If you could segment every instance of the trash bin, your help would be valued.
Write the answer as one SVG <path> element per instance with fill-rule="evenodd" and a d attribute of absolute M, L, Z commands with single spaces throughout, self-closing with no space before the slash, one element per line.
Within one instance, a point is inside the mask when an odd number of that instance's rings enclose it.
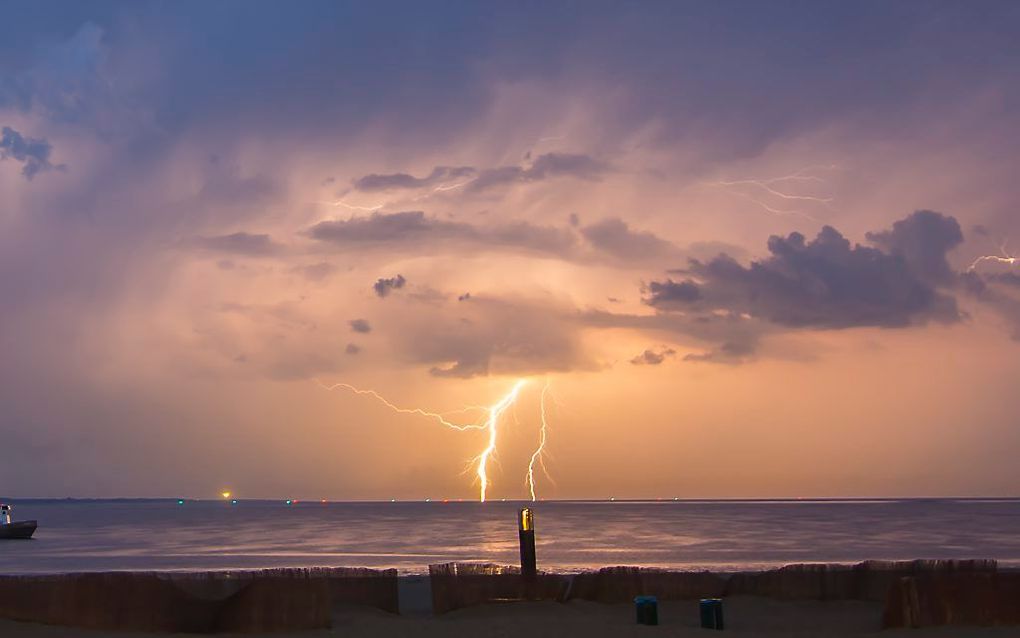
<path fill-rule="evenodd" d="M 639 596 L 634 599 L 636 611 L 636 619 L 638 624 L 647 625 L 658 625 L 657 598 L 654 596 Z"/>
<path fill-rule="evenodd" d="M 720 630 L 724 629 L 722 599 L 701 599 L 699 604 L 701 625 L 702 628 Z"/>

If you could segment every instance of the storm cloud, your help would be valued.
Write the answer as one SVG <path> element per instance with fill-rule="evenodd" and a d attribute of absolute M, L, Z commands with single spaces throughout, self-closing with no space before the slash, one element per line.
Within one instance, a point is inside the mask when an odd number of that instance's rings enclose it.
<path fill-rule="evenodd" d="M 946 284 L 952 281 L 955 274 L 947 259 L 947 253 L 963 242 L 963 236 L 959 224 L 955 219 L 930 210 L 920 210 L 904 219 L 895 222 L 890 230 L 867 233 L 866 238 L 872 243 L 894 256 L 900 257 L 919 278 L 933 285 Z"/>
<path fill-rule="evenodd" d="M 44 139 L 25 137 L 17 131 L 5 125 L 0 132 L 0 160 L 12 160 L 22 165 L 21 172 L 25 179 L 31 180 L 39 173 L 52 170 L 63 170 L 65 165 L 55 165 L 51 163 L 52 145 Z"/>
<path fill-rule="evenodd" d="M 640 354 L 631 359 L 630 363 L 634 365 L 661 365 L 667 358 L 676 354 L 675 350 L 671 348 L 660 348 L 658 349 L 646 349 Z"/>
<path fill-rule="evenodd" d="M 371 332 L 371 326 L 367 319 L 353 319 L 348 322 L 351 330 L 357 333 L 367 333 Z"/>
<path fill-rule="evenodd" d="M 750 343 L 745 343 L 726 341 L 716 348 L 704 352 L 696 353 L 689 353 L 683 357 L 683 361 L 696 362 L 708 362 L 717 363 L 736 364 L 744 362 L 755 353 L 755 346 Z"/>
<path fill-rule="evenodd" d="M 785 3 L 585 4 L 583 20 L 572 3 L 454 4 L 304 2 L 246 11 L 244 3 L 36 2 L 5 4 L 9 28 L 0 42 L 0 293 L 6 312 L 0 326 L 0 434 L 10 462 L 0 467 L 0 482 L 11 495 L 148 496 L 215 493 L 225 482 L 251 496 L 305 493 L 341 498 L 467 497 L 439 476 L 474 453 L 476 439 L 429 427 L 358 397 L 322 393 L 311 378 L 375 387 L 396 403 L 442 409 L 490 401 L 513 375 L 550 375 L 568 410 L 554 416 L 551 450 L 562 454 L 563 497 L 646 495 L 694 484 L 722 496 L 747 493 L 798 494 L 805 483 L 822 493 L 1007 493 L 1018 479 L 1008 458 L 1018 348 L 999 332 L 1020 326 L 1020 291 L 1004 264 L 981 263 L 979 292 L 953 270 L 1019 236 L 1015 144 L 1018 9 L 1009 2 L 909 4 Z M 739 434 L 731 465 L 673 477 L 660 468 L 691 466 L 674 458 L 697 424 Z M 815 470 L 800 462 L 847 451 L 846 440 L 890 439 L 884 483 L 847 480 L 874 474 L 875 446 L 857 445 L 861 457 Z M 664 444 L 641 458 L 618 454 L 622 422 L 639 423 Z M 951 219 L 934 213 L 892 224 L 916 207 L 934 207 L 985 231 L 960 246 Z M 493 477 L 499 496 L 521 497 L 518 467 Z M 815 347 L 832 355 L 790 366 L 768 359 Z M 589 471 L 607 453 L 630 479 Z M 824 222 L 863 247 L 814 238 Z M 973 423 L 966 455 L 953 446 L 959 423 Z M 755 181 L 737 189 L 703 184 L 720 178 Z M 941 358 L 955 362 L 932 375 L 915 374 Z M 925 325 L 964 317 L 972 313 L 966 328 Z M 810 217 L 771 211 L 753 199 L 783 211 L 809 205 Z M 910 327 L 902 330 L 830 331 L 853 326 Z M 840 168 L 806 175 L 799 167 L 819 163 Z M 534 442 L 529 424 L 505 435 Z M 740 415 L 776 415 L 761 428 Z M 740 370 L 696 365 L 753 362 Z M 657 365 L 661 343 L 677 351 Z M 347 322 L 370 319 L 370 334 Z"/>
<path fill-rule="evenodd" d="M 415 319 L 401 323 L 399 340 L 401 353 L 413 361 L 427 366 L 431 376 L 446 378 L 465 378 L 505 374 L 524 375 L 585 369 L 593 369 L 597 366 L 591 353 L 584 347 L 576 317 L 570 309 L 545 300 L 525 299 L 504 299 L 473 297 L 471 304 L 455 304 L 451 310 L 441 306 L 421 308 L 411 315 Z"/>
<path fill-rule="evenodd" d="M 605 219 L 581 229 L 582 234 L 592 246 L 609 255 L 625 260 L 634 261 L 659 258 L 680 253 L 673 243 L 656 236 L 652 232 L 632 230 L 624 220 L 615 217 Z"/>
<path fill-rule="evenodd" d="M 811 242 L 799 233 L 768 238 L 769 257 L 752 262 L 746 267 L 724 254 L 706 262 L 691 260 L 688 270 L 692 278 L 677 282 L 671 280 L 651 282 L 644 302 L 662 311 L 724 309 L 793 328 L 902 327 L 929 321 L 952 323 L 962 319 L 955 298 L 934 285 L 952 276 L 945 259 L 946 252 L 959 243 L 959 226 L 953 218 L 923 210 L 894 225 L 892 230 L 868 235 L 879 247 L 853 245 L 835 229 L 826 225 Z"/>
<path fill-rule="evenodd" d="M 482 191 L 497 187 L 521 183 L 536 182 L 552 178 L 567 177 L 590 181 L 596 181 L 602 178 L 611 168 L 608 163 L 584 154 L 562 153 L 548 153 L 539 156 L 528 166 L 504 166 L 483 170 L 467 186 L 468 191 Z"/>
<path fill-rule="evenodd" d="M 378 297 L 383 298 L 389 295 L 392 291 L 401 289 L 405 286 L 406 280 L 402 275 L 398 274 L 394 277 L 388 278 L 379 278 L 373 285 L 373 289 Z"/>
<path fill-rule="evenodd" d="M 574 235 L 566 229 L 537 225 L 524 221 L 517 221 L 485 226 L 449 221 L 427 216 L 421 210 L 395 213 L 374 213 L 369 216 L 340 220 L 323 221 L 311 227 L 309 234 L 312 238 L 329 243 L 346 246 L 359 245 L 364 246 L 413 243 L 431 248 L 441 245 L 478 250 L 500 248 L 561 255 L 572 250 L 577 242 Z"/>
<path fill-rule="evenodd" d="M 354 188 L 359 191 L 370 192 L 405 189 L 412 189 L 437 185 L 448 180 L 472 176 L 477 172 L 474 168 L 467 166 L 456 167 L 442 166 L 437 166 L 426 176 L 420 178 L 406 173 L 380 174 L 370 174 L 354 180 Z"/>

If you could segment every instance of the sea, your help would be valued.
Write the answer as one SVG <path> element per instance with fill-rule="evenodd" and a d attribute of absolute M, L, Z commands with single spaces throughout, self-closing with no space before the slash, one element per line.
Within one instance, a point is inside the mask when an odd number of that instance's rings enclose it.
<path fill-rule="evenodd" d="M 536 503 L 504 502 L 376 502 L 145 500 L 13 500 L 15 520 L 37 519 L 39 527 L 32 541 L 0 540 L 0 573 L 13 574 L 124 570 L 221 570 L 278 567 L 345 566 L 398 569 L 403 574 L 427 573 L 429 564 L 458 561 L 516 564 L 519 559 L 517 514 L 520 507 L 533 507 L 540 569 L 567 573 L 614 565 L 731 571 L 772 567 L 799 562 L 853 562 L 868 559 L 907 559 L 994 558 L 1003 566 L 1020 567 L 1020 499 L 544 501 Z"/>

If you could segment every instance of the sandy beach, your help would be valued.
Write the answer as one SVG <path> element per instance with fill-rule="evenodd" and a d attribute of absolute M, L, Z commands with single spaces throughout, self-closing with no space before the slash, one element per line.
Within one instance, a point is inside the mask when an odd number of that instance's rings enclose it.
<path fill-rule="evenodd" d="M 519 602 L 483 605 L 437 616 L 392 614 L 364 607 L 344 607 L 336 609 L 331 630 L 273 634 L 277 636 L 369 636 L 386 638 L 411 637 L 508 637 L 551 638 L 559 636 L 614 637 L 639 636 L 703 636 L 712 635 L 698 626 L 698 611 L 696 601 L 660 601 L 660 625 L 656 627 L 636 626 L 633 605 L 573 601 L 565 604 L 550 602 Z M 962 628 L 952 627 L 900 630 L 882 630 L 880 624 L 882 604 L 857 601 L 824 602 L 808 601 L 787 602 L 754 597 L 734 597 L 725 600 L 727 635 L 753 637 L 869 636 L 954 637 L 968 638 L 1017 636 L 1019 631 L 1014 627 Z M 85 638 L 108 636 L 127 638 L 160 635 L 142 633 L 93 631 L 0 620 L 0 635 L 11 638 Z"/>

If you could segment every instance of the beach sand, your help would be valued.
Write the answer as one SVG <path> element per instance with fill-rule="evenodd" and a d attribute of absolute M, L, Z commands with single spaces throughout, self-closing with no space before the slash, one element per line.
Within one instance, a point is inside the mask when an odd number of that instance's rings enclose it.
<path fill-rule="evenodd" d="M 336 609 L 331 630 L 269 635 L 313 638 L 319 636 L 367 636 L 385 638 L 409 637 L 524 638 L 550 638 L 564 636 L 604 637 L 653 636 L 710 636 L 715 634 L 699 628 L 697 601 L 660 602 L 660 625 L 656 627 L 637 626 L 635 622 L 633 605 L 574 601 L 564 604 L 549 602 L 517 602 L 484 605 L 455 611 L 440 616 L 396 615 L 364 607 L 345 607 Z M 1020 628 L 959 628 L 951 627 L 883 631 L 880 626 L 882 604 L 856 601 L 831 602 L 803 601 L 792 602 L 753 597 L 734 597 L 725 599 L 726 636 L 810 637 L 817 636 L 909 636 L 913 638 L 951 637 L 972 638 L 1019 636 Z M 0 636 L 7 638 L 91 638 L 101 636 L 128 638 L 152 637 L 159 634 L 90 631 L 0 620 Z"/>

